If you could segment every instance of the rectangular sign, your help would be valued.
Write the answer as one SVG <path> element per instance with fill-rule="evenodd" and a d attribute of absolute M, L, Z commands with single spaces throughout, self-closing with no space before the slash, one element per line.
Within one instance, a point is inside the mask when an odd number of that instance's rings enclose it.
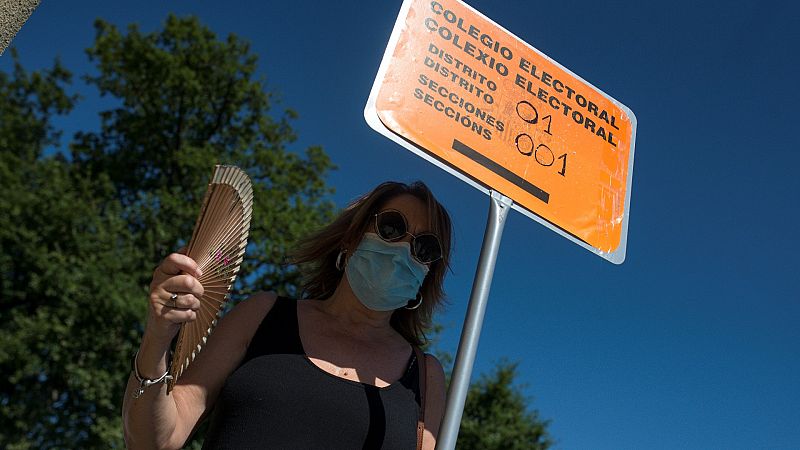
<path fill-rule="evenodd" d="M 562 235 L 614 263 L 622 263 L 625 254 L 636 123 L 631 110 L 459 0 L 405 0 L 400 12 L 365 109 L 365 118 L 372 128 L 484 192 L 494 190 L 514 200 L 514 208 Z"/>

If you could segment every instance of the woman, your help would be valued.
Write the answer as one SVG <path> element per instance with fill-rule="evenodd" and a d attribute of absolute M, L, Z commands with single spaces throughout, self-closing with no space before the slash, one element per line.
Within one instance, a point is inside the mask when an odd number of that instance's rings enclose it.
<path fill-rule="evenodd" d="M 202 351 L 167 396 L 165 384 L 158 383 L 139 392 L 137 377 L 159 381 L 167 371 L 169 347 L 182 322 L 193 321 L 204 288 L 198 283 L 198 265 L 185 255 L 170 254 L 153 273 L 147 325 L 124 398 L 123 413 L 126 442 L 130 448 L 181 448 L 203 417 L 213 411 L 205 448 L 354 449 L 363 448 L 416 449 L 421 435 L 423 449 L 434 449 L 445 401 L 445 382 L 441 364 L 432 356 L 413 351 L 422 342 L 433 312 L 443 299 L 443 278 L 449 262 L 451 227 L 449 216 L 422 182 L 407 185 L 388 181 L 354 202 L 332 223 L 303 241 L 293 257 L 304 275 L 304 300 L 281 299 L 274 293 L 258 293 L 235 307 L 221 320 Z M 418 417 L 424 417 L 424 425 L 418 430 Z"/>

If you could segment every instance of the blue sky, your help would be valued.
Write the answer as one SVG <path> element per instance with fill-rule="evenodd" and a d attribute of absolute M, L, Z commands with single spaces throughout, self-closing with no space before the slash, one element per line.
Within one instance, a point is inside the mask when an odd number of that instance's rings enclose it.
<path fill-rule="evenodd" d="M 583 1 L 539 2 L 474 0 L 468 4 L 632 109 L 638 120 L 627 257 L 621 266 L 612 265 L 512 210 L 505 228 L 474 373 L 485 372 L 501 357 L 519 362 L 520 380 L 542 416 L 553 420 L 550 429 L 560 449 L 800 449 L 800 290 L 798 283 L 800 160 L 794 110 L 798 104 L 798 7 L 789 2 L 593 2 Z M 337 189 L 333 199 L 340 206 L 384 179 L 425 180 L 453 214 L 456 233 L 455 265 L 446 285 L 452 304 L 438 319 L 447 326 L 440 347 L 455 352 L 488 212 L 488 197 L 372 131 L 364 121 L 362 112 L 400 6 L 400 1 L 356 2 L 151 2 L 43 2 L 14 41 L 27 68 L 46 67 L 57 55 L 77 75 L 91 70 L 83 51 L 93 40 L 92 21 L 99 16 L 120 25 L 137 21 L 145 31 L 157 28 L 169 12 L 195 14 L 221 36 L 233 32 L 251 41 L 270 88 L 280 92 L 284 106 L 298 110 L 296 149 L 321 144 L 339 167 L 327 180 Z M 104 101 L 75 82 L 85 99 L 75 113 L 59 122 L 67 130 L 97 127 L 96 111 Z M 9 69 L 9 53 L 0 58 L 0 69 Z"/>

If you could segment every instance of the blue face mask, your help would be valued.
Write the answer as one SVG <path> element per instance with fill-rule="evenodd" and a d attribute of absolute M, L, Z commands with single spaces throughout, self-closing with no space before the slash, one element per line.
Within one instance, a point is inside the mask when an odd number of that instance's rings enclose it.
<path fill-rule="evenodd" d="M 377 311 L 391 311 L 407 305 L 409 301 L 415 299 L 429 268 L 414 260 L 411 255 L 409 242 L 386 242 L 374 233 L 366 233 L 360 244 L 348 260 L 345 271 L 350 286 L 356 296 L 367 308 Z"/>

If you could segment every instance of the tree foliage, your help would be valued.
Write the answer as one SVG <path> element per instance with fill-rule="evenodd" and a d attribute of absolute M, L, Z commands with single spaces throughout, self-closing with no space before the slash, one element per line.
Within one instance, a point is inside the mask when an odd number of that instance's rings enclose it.
<path fill-rule="evenodd" d="M 545 450 L 551 447 L 553 443 L 547 429 L 550 421 L 541 419 L 537 410 L 531 408 L 529 399 L 522 394 L 523 386 L 516 384 L 517 364 L 502 359 L 490 373 L 482 374 L 478 381 L 469 386 L 457 440 L 456 448 L 460 450 L 526 449 Z M 439 339 L 444 328 L 441 324 L 435 324 L 432 328 L 428 345 L 423 349 L 427 352 L 435 354 L 444 367 L 449 385 L 452 374 L 454 359 L 453 355 L 439 348 Z"/>
<path fill-rule="evenodd" d="M 313 147 L 298 155 L 287 148 L 296 138 L 289 121 L 296 115 L 288 110 L 273 118 L 274 97 L 255 76 L 256 58 L 245 43 L 233 35 L 222 41 L 195 19 L 168 18 L 161 31 L 145 34 L 131 26 L 125 34 L 103 21 L 96 22 L 96 43 L 87 51 L 98 71 L 85 79 L 118 103 L 115 108 L 100 112 L 100 130 L 76 133 L 67 154 L 54 150 L 60 137 L 51 120 L 57 114 L 69 114 L 77 98 L 66 93 L 72 76 L 59 64 L 40 72 L 27 73 L 17 62 L 12 74 L 0 73 L 0 269 L 2 276 L 0 291 L 0 442 L 8 448 L 105 448 L 122 446 L 120 407 L 131 355 L 138 345 L 144 319 L 146 291 L 153 267 L 167 254 L 184 244 L 190 233 L 214 163 L 237 164 L 253 179 L 255 199 L 248 253 L 242 272 L 251 276 L 239 280 L 235 289 L 241 297 L 254 290 L 273 289 L 292 294 L 297 284 L 296 270 L 281 263 L 292 241 L 329 218 L 333 210 L 324 176 L 332 165 L 322 149 Z"/>
<path fill-rule="evenodd" d="M 249 44 L 232 35 L 222 42 L 195 18 L 181 19 L 170 15 L 161 31 L 143 35 L 134 24 L 125 35 L 108 23 L 97 21 L 95 45 L 86 51 L 100 72 L 85 78 L 101 92 L 120 100 L 119 107 L 101 113 L 101 131 L 94 133 L 79 133 L 72 147 L 72 160 L 88 173 L 107 173 L 111 175 L 136 243 L 152 261 L 158 261 L 167 253 L 179 247 L 190 232 L 214 163 L 235 164 L 244 169 L 254 182 L 254 203 L 248 255 L 241 272 L 256 275 L 238 286 L 244 294 L 262 286 L 292 292 L 298 277 L 293 268 L 281 264 L 287 249 L 298 236 L 331 216 L 333 205 L 323 199 L 332 190 L 324 184 L 324 175 L 333 165 L 320 147 L 310 147 L 303 156 L 286 149 L 297 138 L 289 122 L 297 114 L 287 109 L 277 119 L 268 113 L 274 105 L 274 95 L 264 90 L 264 81 L 255 77 L 257 57 L 249 51 Z"/>
<path fill-rule="evenodd" d="M 58 135 L 51 122 L 54 115 L 69 113 L 76 99 L 64 92 L 71 75 L 57 62 L 52 69 L 28 74 L 15 59 L 15 68 L 12 75 L 0 74 L 0 248 L 0 320 L 3 324 L 0 333 L 0 440 L 9 448 L 42 448 L 61 442 L 104 442 L 122 436 L 111 412 L 119 409 L 111 391 L 119 389 L 119 374 L 126 372 L 123 354 L 129 354 L 137 334 L 133 324 L 140 312 L 142 289 L 131 276 L 129 264 L 137 259 L 137 252 L 124 237 L 127 233 L 108 177 L 87 178 L 62 157 L 43 157 L 44 149 L 57 143 Z"/>
<path fill-rule="evenodd" d="M 503 361 L 498 364 L 490 374 L 485 374 L 475 383 L 470 386 L 466 401 L 456 448 L 470 450 L 545 450 L 553 444 L 546 428 L 550 421 L 540 419 L 536 410 L 530 411 L 527 400 L 518 386 L 514 382 L 516 375 L 517 365 Z"/>

